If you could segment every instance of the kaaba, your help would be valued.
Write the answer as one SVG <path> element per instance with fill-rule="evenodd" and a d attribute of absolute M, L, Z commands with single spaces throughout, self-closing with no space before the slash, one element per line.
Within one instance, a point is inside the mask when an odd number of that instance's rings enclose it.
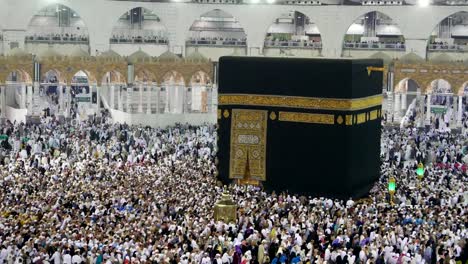
<path fill-rule="evenodd" d="M 225 184 L 233 183 L 262 185 L 264 190 L 343 199 L 365 196 L 379 176 L 380 168 L 380 139 L 381 133 L 383 66 L 382 59 L 308 59 L 252 57 L 221 57 L 219 61 L 218 116 L 218 139 L 217 166 L 220 180 Z"/>

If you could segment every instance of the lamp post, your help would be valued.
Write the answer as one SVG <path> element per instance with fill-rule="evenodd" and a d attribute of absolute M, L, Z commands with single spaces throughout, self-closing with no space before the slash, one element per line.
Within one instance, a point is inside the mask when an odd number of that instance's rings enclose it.
<path fill-rule="evenodd" d="M 390 196 L 390 203 L 393 207 L 394 203 L 394 196 L 396 189 L 396 181 L 394 177 L 392 176 L 391 176 L 388 181 L 388 189 Z"/>
<path fill-rule="evenodd" d="M 424 166 L 421 161 L 418 165 L 417 170 L 416 168 L 416 173 L 419 180 L 418 183 L 418 187 L 421 188 L 421 182 L 424 176 L 425 168 L 424 170 Z"/>

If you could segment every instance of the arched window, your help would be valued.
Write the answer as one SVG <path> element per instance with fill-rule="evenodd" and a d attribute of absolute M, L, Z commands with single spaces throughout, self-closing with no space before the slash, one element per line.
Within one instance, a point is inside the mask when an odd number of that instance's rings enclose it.
<path fill-rule="evenodd" d="M 31 20 L 26 31 L 25 48 L 29 53 L 37 54 L 48 48 L 51 44 L 56 52 L 66 55 L 71 47 L 78 48 L 89 54 L 89 37 L 88 30 L 84 22 L 77 12 L 66 6 L 61 4 L 54 4 L 40 10 Z"/>
<path fill-rule="evenodd" d="M 247 45 L 246 40 L 246 35 L 244 30 L 236 18 L 224 11 L 219 9 L 215 9 L 204 14 L 191 25 L 190 30 L 190 35 L 187 41 L 187 46 L 239 46 L 244 47 Z"/>
<path fill-rule="evenodd" d="M 345 50 L 396 50 L 404 52 L 405 50 L 405 39 L 399 27 L 391 18 L 384 14 L 376 11 L 372 11 L 365 14 L 356 19 L 348 29 L 345 36 L 343 45 Z"/>
<path fill-rule="evenodd" d="M 168 40 L 169 35 L 166 26 L 161 21 L 160 17 L 150 10 L 142 7 L 137 7 L 128 11 L 121 16 L 113 27 L 112 34 L 110 39 L 111 49 L 122 55 L 127 56 L 139 50 L 145 51 L 155 55 L 159 55 L 167 50 Z"/>
<path fill-rule="evenodd" d="M 320 32 L 317 26 L 309 17 L 302 13 L 297 11 L 289 11 L 276 18 L 273 24 L 268 29 L 264 45 L 267 50 L 267 55 L 270 55 L 269 49 L 280 49 L 279 54 L 271 54 L 274 55 L 288 55 L 288 49 L 321 49 L 322 43 Z"/>
<path fill-rule="evenodd" d="M 443 52 L 457 52 L 468 51 L 468 12 L 458 12 L 445 18 L 434 28 L 429 39 L 428 46 L 428 50 L 430 53 Z"/>

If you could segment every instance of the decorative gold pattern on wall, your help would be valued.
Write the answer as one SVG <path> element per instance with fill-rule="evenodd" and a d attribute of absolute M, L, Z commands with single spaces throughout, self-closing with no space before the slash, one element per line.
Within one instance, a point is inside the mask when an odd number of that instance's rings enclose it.
<path fill-rule="evenodd" d="M 397 61 L 394 65 L 394 86 L 398 86 L 399 82 L 407 78 L 415 81 L 421 89 L 422 93 L 426 92 L 432 81 L 439 79 L 443 79 L 449 82 L 454 93 L 459 93 L 460 89 L 463 89 L 462 85 L 468 80 L 468 65 L 460 63 L 440 64 L 429 63 L 411 64 L 404 64 Z"/>
<path fill-rule="evenodd" d="M 363 98 L 353 99 L 323 98 L 301 97 L 269 95 L 240 94 L 220 94 L 218 101 L 219 105 L 233 105 L 256 106 L 281 107 L 286 108 L 316 109 L 327 110 L 343 110 L 341 111 L 358 110 L 381 105 L 383 99 L 382 95 L 371 96 Z"/>
<path fill-rule="evenodd" d="M 59 76 L 59 81 L 70 84 L 72 78 L 78 71 L 82 70 L 88 75 L 91 84 L 96 84 L 100 86 L 106 73 L 116 71 L 126 78 L 121 81 L 126 82 L 127 70 L 128 61 L 123 58 L 87 57 L 82 58 L 62 56 L 40 59 L 41 69 L 42 75 L 53 69 Z M 150 59 L 135 64 L 135 76 L 144 74 L 150 78 L 152 82 L 159 84 L 163 82 L 162 76 L 166 73 L 172 71 L 178 72 L 183 76 L 186 86 L 188 86 L 192 76 L 196 73 L 201 71 L 212 77 L 213 71 L 213 65 L 210 61 L 202 62 L 198 62 L 191 60 L 169 61 L 159 61 L 155 59 Z M 15 70 L 21 70 L 29 74 L 32 81 L 33 75 L 33 56 L 27 56 L 18 57 L 14 56 L 10 57 L 0 56 L 0 83 L 5 83 L 9 73 Z"/>
<path fill-rule="evenodd" d="M 253 180 L 266 181 L 266 152 L 267 120 L 268 110 L 262 110 L 238 109 L 233 109 L 232 112 L 231 126 L 230 173 L 229 177 L 232 179 L 243 179 L 247 176 Z"/>
<path fill-rule="evenodd" d="M 334 124 L 334 115 L 332 114 L 320 114 L 312 113 L 290 112 L 284 112 L 280 111 L 279 114 L 279 121 L 292 122 L 308 123 L 323 124 Z"/>
<path fill-rule="evenodd" d="M 7 80 L 8 76 L 11 72 L 20 71 L 21 73 L 26 75 L 25 80 L 26 83 L 31 83 L 33 79 L 33 63 L 32 65 L 33 57 L 31 56 L 0 56 L 0 82 L 4 84 Z"/>

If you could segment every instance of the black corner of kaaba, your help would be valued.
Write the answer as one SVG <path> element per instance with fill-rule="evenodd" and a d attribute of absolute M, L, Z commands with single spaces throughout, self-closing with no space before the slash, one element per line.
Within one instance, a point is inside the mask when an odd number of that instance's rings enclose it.
<path fill-rule="evenodd" d="M 219 62 L 218 137 L 218 167 L 220 179 L 225 183 L 235 181 L 250 183 L 261 183 L 267 191 L 288 191 L 294 193 L 341 198 L 358 197 L 366 194 L 379 176 L 380 164 L 380 142 L 382 107 L 382 61 L 374 59 L 351 60 L 347 59 L 303 59 L 248 57 L 222 57 Z"/>

